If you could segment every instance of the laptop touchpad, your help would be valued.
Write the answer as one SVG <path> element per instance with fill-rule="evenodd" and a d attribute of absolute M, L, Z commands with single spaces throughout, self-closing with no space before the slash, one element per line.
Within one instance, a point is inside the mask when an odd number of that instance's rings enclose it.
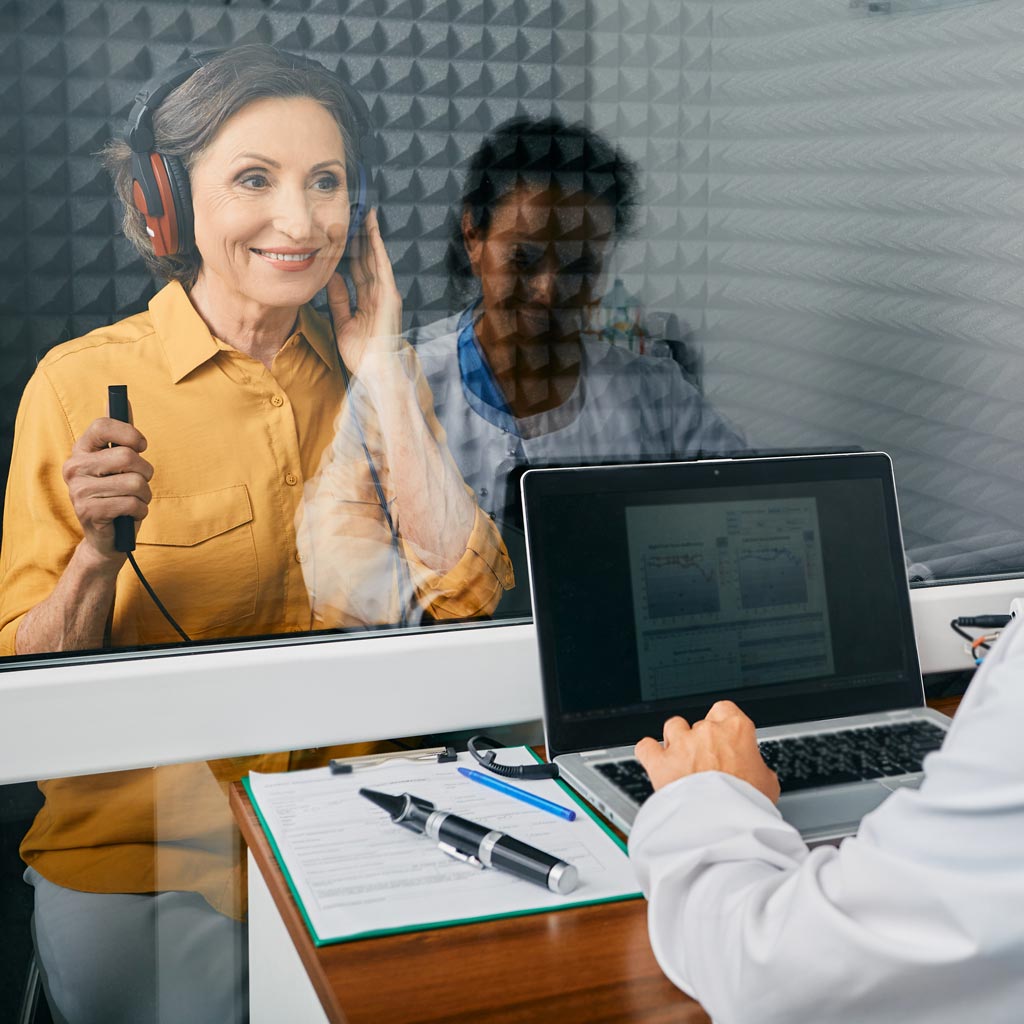
<path fill-rule="evenodd" d="M 831 787 L 827 789 L 792 793 L 782 797 L 778 805 L 783 818 L 805 834 L 852 832 L 856 831 L 861 818 L 880 804 L 890 795 L 890 790 L 878 783 L 872 783 Z"/>

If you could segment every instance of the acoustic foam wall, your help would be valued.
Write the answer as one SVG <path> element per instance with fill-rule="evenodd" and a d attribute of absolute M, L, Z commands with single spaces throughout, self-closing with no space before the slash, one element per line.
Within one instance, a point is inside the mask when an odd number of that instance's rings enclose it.
<path fill-rule="evenodd" d="M 866 16 L 842 0 L 290 0 L 110 3 L 87 0 L 0 0 L 0 472 L 4 472 L 16 403 L 39 350 L 141 308 L 154 286 L 117 231 L 118 216 L 107 179 L 94 158 L 152 72 L 196 49 L 260 39 L 343 66 L 371 103 L 385 155 L 379 183 L 384 229 L 411 323 L 432 319 L 449 307 L 442 263 L 448 224 L 466 160 L 488 128 L 514 113 L 585 118 L 630 152 L 644 168 L 645 199 L 635 239 L 621 249 L 616 270 L 652 309 L 676 314 L 693 326 L 704 349 L 706 393 L 760 446 L 859 445 L 893 451 L 908 542 L 927 556 L 934 545 L 966 556 L 944 563 L 943 574 L 1014 570 L 1023 566 L 1024 464 L 1018 454 L 1024 427 L 1024 290 L 1024 6 L 1013 0 L 950 7 L 915 16 Z"/>
<path fill-rule="evenodd" d="M 122 124 L 136 93 L 156 72 L 193 51 L 258 41 L 317 58 L 334 70 L 338 65 L 367 99 L 378 130 L 382 161 L 377 182 L 383 229 L 405 303 L 407 323 L 422 322 L 448 310 L 444 256 L 450 213 L 458 197 L 465 162 L 489 129 L 516 113 L 541 117 L 555 111 L 570 121 L 583 118 L 590 15 L 581 0 L 283 0 L 100 2 L 96 0 L 0 0 L 0 333 L 0 475 L 6 476 L 16 405 L 38 355 L 55 344 L 143 308 L 155 287 L 133 250 L 118 233 L 119 213 L 109 180 L 93 155 Z"/>

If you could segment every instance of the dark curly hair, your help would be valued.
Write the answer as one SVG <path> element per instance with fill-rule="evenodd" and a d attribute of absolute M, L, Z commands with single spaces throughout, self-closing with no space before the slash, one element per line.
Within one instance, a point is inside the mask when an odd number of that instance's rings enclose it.
<path fill-rule="evenodd" d="M 474 278 L 465 246 L 462 228 L 463 215 L 468 213 L 472 224 L 486 236 L 497 204 L 517 187 L 557 188 L 565 195 L 582 193 L 607 202 L 614 212 L 615 238 L 620 237 L 632 228 L 639 191 L 637 165 L 598 132 L 580 123 L 568 124 L 554 115 L 541 119 L 517 117 L 502 123 L 486 137 L 470 161 L 459 208 L 450 215 L 450 228 L 445 263 L 453 298 L 464 299 Z"/>

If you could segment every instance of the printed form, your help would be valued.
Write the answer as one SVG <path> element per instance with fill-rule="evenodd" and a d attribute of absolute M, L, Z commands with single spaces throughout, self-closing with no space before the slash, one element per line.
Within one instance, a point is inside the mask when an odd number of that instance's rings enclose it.
<path fill-rule="evenodd" d="M 440 764 L 398 758 L 338 776 L 327 768 L 276 774 L 250 773 L 248 791 L 317 945 L 382 934 L 635 897 L 639 889 L 629 859 L 617 840 L 553 780 L 516 781 L 517 786 L 578 811 L 572 823 L 463 778 L 456 770 L 459 764 L 478 767 L 468 754 L 460 753 L 458 763 Z M 577 867 L 580 883 L 573 893 L 563 897 L 500 870 L 476 868 L 445 855 L 434 840 L 393 823 L 389 815 L 357 792 L 362 787 L 397 795 L 407 792 L 455 814 L 506 833 Z M 501 751 L 501 761 L 514 764 L 537 763 L 526 747 Z"/>

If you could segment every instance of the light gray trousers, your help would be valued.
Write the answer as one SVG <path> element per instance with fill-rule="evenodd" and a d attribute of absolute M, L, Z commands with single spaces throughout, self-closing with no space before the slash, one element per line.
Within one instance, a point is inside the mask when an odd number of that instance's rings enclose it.
<path fill-rule="evenodd" d="M 138 895 L 84 893 L 53 884 L 29 867 L 23 877 L 35 890 L 33 937 L 46 992 L 59 1024 L 245 1024 L 248 1018 L 247 926 L 214 911 L 198 893 L 174 892 Z"/>

